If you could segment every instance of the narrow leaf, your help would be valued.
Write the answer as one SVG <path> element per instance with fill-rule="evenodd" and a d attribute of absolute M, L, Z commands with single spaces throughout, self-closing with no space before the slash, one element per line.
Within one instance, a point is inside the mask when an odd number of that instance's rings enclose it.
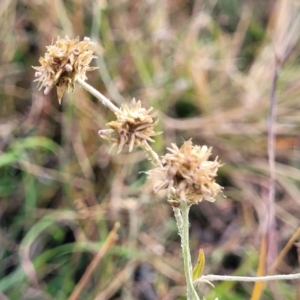
<path fill-rule="evenodd" d="M 198 259 L 197 263 L 194 268 L 193 271 L 192 277 L 193 281 L 200 277 L 202 274 L 204 269 L 205 263 L 205 255 L 203 249 L 204 248 L 200 248 L 198 256 Z"/>

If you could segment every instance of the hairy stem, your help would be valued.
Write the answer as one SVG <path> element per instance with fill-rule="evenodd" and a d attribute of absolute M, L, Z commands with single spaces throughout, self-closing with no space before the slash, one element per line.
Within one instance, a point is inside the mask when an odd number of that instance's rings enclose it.
<path fill-rule="evenodd" d="M 145 141 L 140 145 L 146 153 L 149 159 L 152 163 L 156 166 L 162 167 L 162 164 L 160 160 L 158 155 L 147 142 L 148 141 Z"/>
<path fill-rule="evenodd" d="M 241 276 L 237 276 L 217 275 L 204 275 L 202 276 L 193 283 L 196 283 L 211 281 L 226 281 L 247 282 L 261 282 L 265 281 L 286 280 L 293 280 L 297 279 L 300 280 L 300 273 L 295 273 L 297 274 L 284 274 L 265 276 L 251 277 Z"/>
<path fill-rule="evenodd" d="M 190 206 L 192 206 L 185 201 L 183 201 L 180 206 L 180 208 L 173 207 L 175 217 L 181 239 L 181 244 L 184 264 L 184 268 L 185 276 L 187 284 L 187 300 L 199 300 L 199 298 L 193 284 L 192 275 L 192 266 L 190 254 L 189 243 L 189 218 L 188 220 Z"/>
<path fill-rule="evenodd" d="M 84 81 L 80 79 L 79 79 L 75 82 L 77 82 L 85 89 L 93 95 L 99 100 L 101 101 L 103 105 L 108 107 L 109 109 L 115 113 L 119 111 L 119 108 L 115 106 L 112 102 L 97 90 L 90 85 Z"/>

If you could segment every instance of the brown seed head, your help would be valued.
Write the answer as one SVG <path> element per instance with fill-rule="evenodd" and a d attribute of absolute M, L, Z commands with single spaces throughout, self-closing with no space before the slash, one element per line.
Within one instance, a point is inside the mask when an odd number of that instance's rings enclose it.
<path fill-rule="evenodd" d="M 162 157 L 163 167 L 157 167 L 147 173 L 153 178 L 159 180 L 159 183 L 154 187 L 155 191 L 166 189 L 168 190 L 169 198 L 172 190 L 175 191 L 175 196 L 176 200 L 171 201 L 177 201 L 177 207 L 179 204 L 178 200 L 188 201 L 193 204 L 200 202 L 204 199 L 210 201 L 214 201 L 216 196 L 222 189 L 222 187 L 214 181 L 221 163 L 216 159 L 212 161 L 207 160 L 211 154 L 211 148 L 207 148 L 207 146 L 201 146 L 193 145 L 191 140 L 188 141 L 184 142 L 180 149 L 174 144 L 172 144 L 172 148 L 168 148 L 169 153 Z"/>
<path fill-rule="evenodd" d="M 107 126 L 111 128 L 107 130 L 100 130 L 99 135 L 103 138 L 109 140 L 113 142 L 113 146 L 118 145 L 120 152 L 124 146 L 129 146 L 129 152 L 132 151 L 134 146 L 138 146 L 144 141 L 148 141 L 152 142 L 154 141 L 151 137 L 155 136 L 159 134 L 154 131 L 154 128 L 157 123 L 157 121 L 152 120 L 157 116 L 157 112 L 152 112 L 153 108 L 146 109 L 141 106 L 141 102 L 133 99 L 130 105 L 123 104 L 118 112 L 115 113 L 117 120 L 107 123 Z"/>
<path fill-rule="evenodd" d="M 65 91 L 74 91 L 74 82 L 78 79 L 87 80 L 86 72 L 98 69 L 95 67 L 89 67 L 91 60 L 96 57 L 93 54 L 96 47 L 95 43 L 91 42 L 89 38 L 84 38 L 84 41 L 79 41 L 79 38 L 73 39 L 69 39 L 67 36 L 63 39 L 58 37 L 56 43 L 46 47 L 47 51 L 44 56 L 39 59 L 41 66 L 33 67 L 37 72 L 35 74 L 36 79 L 33 81 L 38 81 L 39 89 L 45 87 L 44 93 L 48 94 L 53 87 L 56 85 L 59 102 L 59 104 Z"/>

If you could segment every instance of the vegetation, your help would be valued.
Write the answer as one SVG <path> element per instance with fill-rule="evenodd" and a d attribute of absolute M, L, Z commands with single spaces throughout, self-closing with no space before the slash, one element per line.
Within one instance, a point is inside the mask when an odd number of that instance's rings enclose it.
<path fill-rule="evenodd" d="M 164 157 L 173 142 L 180 146 L 191 138 L 194 144 L 213 146 L 212 157 L 220 157 L 223 163 L 216 180 L 224 189 L 225 199 L 219 194 L 214 204 L 205 200 L 192 206 L 190 212 L 190 250 L 194 266 L 197 262 L 198 251 L 201 247 L 205 254 L 204 274 L 247 276 L 296 273 L 299 269 L 300 249 L 296 242 L 300 238 L 299 167 L 300 156 L 299 147 L 299 50 L 300 18 L 299 9 L 294 1 L 181 1 L 88 0 L 56 1 L 11 0 L 0 2 L 0 46 L 0 100 L 0 196 L 0 299 L 147 299 L 186 299 L 186 284 L 179 236 L 172 208 L 164 190 L 154 193 L 155 175 L 148 177 L 145 172 L 153 167 L 141 148 L 124 147 L 123 143 L 109 152 L 114 137 L 109 136 L 107 141 L 98 136 L 109 128 L 119 128 L 113 113 L 77 83 L 74 92 L 64 93 L 59 105 L 55 89 L 43 94 L 34 82 L 34 66 L 58 36 L 83 39 L 87 35 L 95 45 L 95 58 L 91 64 L 99 69 L 87 73 L 89 83 L 120 107 L 136 98 L 147 108 L 154 107 L 159 120 L 155 130 L 164 132 L 158 136 L 149 128 L 155 152 Z M 276 281 L 269 284 L 231 281 L 214 282 L 215 288 L 202 282 L 196 288 L 204 299 L 299 299 L 299 281 Z M 63 85 L 59 97 L 73 85 Z"/>

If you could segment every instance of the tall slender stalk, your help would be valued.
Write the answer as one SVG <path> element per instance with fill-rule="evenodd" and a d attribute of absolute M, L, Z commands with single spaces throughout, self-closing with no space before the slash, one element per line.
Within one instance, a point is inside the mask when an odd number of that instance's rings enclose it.
<path fill-rule="evenodd" d="M 180 236 L 181 236 L 181 243 L 183 258 L 184 266 L 184 270 L 187 286 L 187 300 L 199 300 L 198 295 L 194 287 L 192 277 L 192 266 L 189 245 L 189 212 L 191 205 L 186 202 L 188 201 L 182 201 L 180 208 L 173 208 Z"/>

